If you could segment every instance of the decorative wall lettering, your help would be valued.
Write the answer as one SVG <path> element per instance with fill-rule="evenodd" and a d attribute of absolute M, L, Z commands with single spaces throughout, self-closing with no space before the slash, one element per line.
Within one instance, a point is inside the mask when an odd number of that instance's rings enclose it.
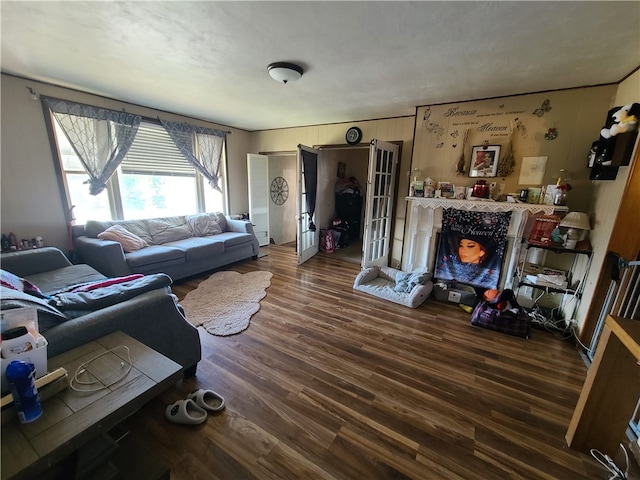
<path fill-rule="evenodd" d="M 449 118 L 447 117 L 463 116 L 467 116 L 476 115 L 477 111 L 477 109 L 467 110 L 459 110 L 459 107 L 454 107 L 450 108 L 444 113 L 444 117 Z"/>
<path fill-rule="evenodd" d="M 492 122 L 491 122 L 483 124 L 477 127 L 477 131 L 480 132 L 503 132 L 508 131 L 508 127 L 503 125 L 501 126 L 494 126 Z"/>

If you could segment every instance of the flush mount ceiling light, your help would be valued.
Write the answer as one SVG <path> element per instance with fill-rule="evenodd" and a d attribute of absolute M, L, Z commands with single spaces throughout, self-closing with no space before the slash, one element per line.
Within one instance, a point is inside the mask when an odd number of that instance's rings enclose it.
<path fill-rule="evenodd" d="M 286 83 L 297 80 L 301 77 L 303 73 L 303 69 L 299 66 L 295 64 L 291 63 L 281 62 L 276 62 L 268 65 L 267 69 L 270 76 L 275 80 L 281 82 Z"/>

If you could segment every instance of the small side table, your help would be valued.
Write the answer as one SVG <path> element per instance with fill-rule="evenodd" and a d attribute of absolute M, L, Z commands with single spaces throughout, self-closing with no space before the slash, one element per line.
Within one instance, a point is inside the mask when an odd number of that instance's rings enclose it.
<path fill-rule="evenodd" d="M 593 362 L 590 367 L 565 438 L 569 447 L 588 454 L 591 449 L 596 449 L 614 458 L 617 452 L 640 396 L 640 321 L 617 317 L 607 316 Z"/>

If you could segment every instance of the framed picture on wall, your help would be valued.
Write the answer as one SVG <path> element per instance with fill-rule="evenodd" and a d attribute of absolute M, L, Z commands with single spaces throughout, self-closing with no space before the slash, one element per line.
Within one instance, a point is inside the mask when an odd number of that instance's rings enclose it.
<path fill-rule="evenodd" d="M 469 177 L 496 177 L 500 151 L 500 145 L 480 145 L 472 147 L 471 162 L 469 172 Z"/>

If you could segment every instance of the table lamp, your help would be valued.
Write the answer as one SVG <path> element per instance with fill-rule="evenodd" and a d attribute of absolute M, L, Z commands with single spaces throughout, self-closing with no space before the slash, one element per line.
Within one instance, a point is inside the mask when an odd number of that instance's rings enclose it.
<path fill-rule="evenodd" d="M 581 236 L 582 230 L 590 230 L 590 222 L 587 214 L 582 212 L 570 212 L 560 221 L 559 227 L 563 227 L 567 228 L 567 239 L 564 245 L 565 248 L 571 249 L 575 248 L 578 240 Z"/>

